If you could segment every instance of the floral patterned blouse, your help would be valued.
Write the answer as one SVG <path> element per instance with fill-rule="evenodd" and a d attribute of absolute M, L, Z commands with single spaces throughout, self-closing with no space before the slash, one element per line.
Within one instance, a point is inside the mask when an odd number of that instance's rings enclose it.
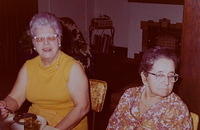
<path fill-rule="evenodd" d="M 107 130 L 192 130 L 192 121 L 187 107 L 179 97 L 174 93 L 172 93 L 159 102 L 151 106 L 148 110 L 143 113 L 140 113 L 139 108 L 139 104 L 141 95 L 144 89 L 144 87 L 137 87 L 133 88 L 130 88 L 127 90 L 125 92 L 122 96 L 117 107 L 114 112 L 112 116 L 110 117 L 108 127 L 107 125 Z"/>

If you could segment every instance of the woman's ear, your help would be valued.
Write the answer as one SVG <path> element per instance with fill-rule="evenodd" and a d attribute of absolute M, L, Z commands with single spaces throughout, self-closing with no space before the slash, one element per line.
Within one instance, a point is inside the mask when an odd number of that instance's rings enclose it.
<path fill-rule="evenodd" d="M 144 86 L 148 86 L 148 82 L 147 77 L 144 73 L 145 72 L 141 72 L 140 75 Z"/>

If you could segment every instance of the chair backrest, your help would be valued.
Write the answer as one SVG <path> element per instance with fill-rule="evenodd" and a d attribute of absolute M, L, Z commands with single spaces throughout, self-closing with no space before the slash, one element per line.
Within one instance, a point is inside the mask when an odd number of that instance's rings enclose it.
<path fill-rule="evenodd" d="M 89 79 L 90 89 L 90 93 L 91 107 L 93 111 L 98 112 L 102 111 L 105 98 L 107 90 L 107 82 L 100 80 L 93 79 Z"/>
<path fill-rule="evenodd" d="M 196 113 L 190 112 L 192 118 L 193 126 L 193 130 L 198 130 L 199 117 Z"/>

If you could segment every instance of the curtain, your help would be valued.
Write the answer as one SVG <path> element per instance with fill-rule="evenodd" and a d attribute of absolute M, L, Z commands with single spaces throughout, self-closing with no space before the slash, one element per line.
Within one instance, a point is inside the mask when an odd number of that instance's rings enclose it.
<path fill-rule="evenodd" d="M 0 66 L 1 72 L 4 71 L 18 71 L 19 67 L 22 66 L 18 63 L 20 63 L 18 53 L 18 44 L 19 39 L 28 26 L 28 22 L 29 22 L 31 17 L 38 11 L 38 6 L 37 0 L 0 0 Z"/>

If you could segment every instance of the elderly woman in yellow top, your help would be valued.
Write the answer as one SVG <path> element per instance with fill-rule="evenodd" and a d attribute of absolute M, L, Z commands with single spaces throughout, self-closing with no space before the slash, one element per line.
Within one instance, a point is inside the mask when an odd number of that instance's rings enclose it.
<path fill-rule="evenodd" d="M 144 52 L 142 59 L 140 68 L 140 72 L 143 84 L 143 86 L 131 88 L 126 91 L 121 98 L 119 103 L 113 114 L 110 119 L 106 130 L 191 130 L 192 128 L 191 118 L 187 107 L 179 97 L 174 93 L 172 91 L 174 84 L 178 79 L 178 74 L 175 73 L 175 68 L 177 65 L 177 58 L 175 54 L 171 49 L 163 47 L 155 47 Z"/>
<path fill-rule="evenodd" d="M 41 13 L 35 15 L 30 22 L 30 31 L 32 38 L 34 49 L 39 54 L 34 59 L 29 60 L 24 64 L 20 70 L 16 81 L 12 90 L 6 98 L 0 102 L 1 113 L 1 117 L 5 118 L 8 114 L 7 108 L 8 109 L 15 111 L 21 106 L 26 99 L 32 103 L 29 109 L 29 112 L 39 115 L 43 117 L 47 120 L 49 125 L 53 126 L 61 130 L 74 128 L 78 130 L 87 130 L 87 120 L 85 116 L 89 110 L 88 82 L 87 78 L 83 69 L 81 65 L 75 60 L 71 57 L 65 54 L 60 50 L 61 42 L 62 31 L 61 26 L 57 17 L 52 14 L 48 13 Z"/>

